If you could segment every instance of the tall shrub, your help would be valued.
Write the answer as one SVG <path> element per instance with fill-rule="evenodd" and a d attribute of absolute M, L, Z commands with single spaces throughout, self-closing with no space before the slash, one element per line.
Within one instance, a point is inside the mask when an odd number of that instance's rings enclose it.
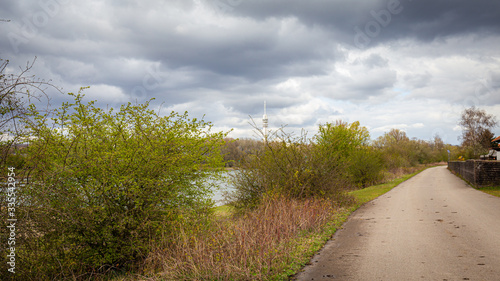
<path fill-rule="evenodd" d="M 333 165 L 337 167 L 336 171 L 340 178 L 344 179 L 344 184 L 351 186 L 364 187 L 379 180 L 381 176 L 381 172 L 383 168 L 381 155 L 369 146 L 370 135 L 366 127 L 361 126 L 358 121 L 351 123 L 340 121 L 336 121 L 336 123 L 327 123 L 321 126 L 316 137 L 316 146 L 323 158 L 329 165 Z"/>
<path fill-rule="evenodd" d="M 134 105 L 130 104 L 124 105 L 118 110 L 104 110 L 95 106 L 94 102 L 83 103 L 81 94 L 69 94 L 74 97 L 74 103 L 66 103 L 51 116 L 41 115 L 32 106 L 32 119 L 27 124 L 30 132 L 26 166 L 30 167 L 29 182 L 22 190 L 23 205 L 19 208 L 25 213 L 26 237 L 32 237 L 21 243 L 24 250 L 24 270 L 63 278 L 82 271 L 102 271 L 109 268 L 121 268 L 146 256 L 151 241 L 160 237 L 168 239 L 174 225 L 183 223 L 193 213 L 199 218 L 207 214 L 213 202 L 209 199 L 210 187 L 206 181 L 207 177 L 217 173 L 224 163 L 220 150 L 223 144 L 224 133 L 211 131 L 212 125 L 202 120 L 189 119 L 187 114 L 172 113 L 164 117 L 149 108 L 149 103 Z"/>
<path fill-rule="evenodd" d="M 395 169 L 410 167 L 418 163 L 416 157 L 414 157 L 415 153 L 415 147 L 404 131 L 397 129 L 392 129 L 386 133 L 375 140 L 373 146 L 381 151 L 384 160 L 385 166 L 388 170 L 397 170 Z"/>
<path fill-rule="evenodd" d="M 262 199 L 266 197 L 284 196 L 290 198 L 301 199 L 319 197 L 330 199 L 341 205 L 351 203 L 351 198 L 345 194 L 345 189 L 350 185 L 346 168 L 344 164 L 347 159 L 343 153 L 345 146 L 350 146 L 344 140 L 330 139 L 326 136 L 315 141 L 306 138 L 305 133 L 298 137 L 285 133 L 282 128 L 269 136 L 264 148 L 251 157 L 244 163 L 243 169 L 236 174 L 234 179 L 236 191 L 232 199 L 235 205 L 241 207 L 256 207 Z M 331 133 L 328 129 L 324 132 Z"/>
<path fill-rule="evenodd" d="M 371 147 L 363 147 L 353 152 L 350 157 L 353 164 L 349 167 L 349 174 L 352 182 L 355 186 L 364 188 L 370 185 L 375 184 L 382 180 L 383 178 L 382 172 L 384 168 L 382 157 L 381 153 L 375 149 Z"/>

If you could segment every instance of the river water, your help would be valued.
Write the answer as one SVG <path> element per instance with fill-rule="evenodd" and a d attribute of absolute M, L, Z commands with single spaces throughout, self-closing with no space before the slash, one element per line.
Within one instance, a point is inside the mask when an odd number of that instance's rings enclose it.
<path fill-rule="evenodd" d="M 212 191 L 215 193 L 213 194 L 212 199 L 216 202 L 215 206 L 220 206 L 225 204 L 228 202 L 225 202 L 224 197 L 224 193 L 231 192 L 235 190 L 231 183 L 230 182 L 231 176 L 235 174 L 238 171 L 232 170 L 228 170 L 230 171 L 225 171 L 221 179 L 219 180 L 215 180 L 216 186 L 219 187 Z"/>

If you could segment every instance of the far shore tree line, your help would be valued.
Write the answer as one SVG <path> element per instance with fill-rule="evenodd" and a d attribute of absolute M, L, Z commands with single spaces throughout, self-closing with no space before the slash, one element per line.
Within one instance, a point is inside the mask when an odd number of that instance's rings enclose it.
<path fill-rule="evenodd" d="M 33 105 L 32 99 L 45 100 L 47 88 L 58 91 L 50 82 L 38 80 L 28 74 L 32 64 L 28 64 L 19 74 L 6 73 L 7 61 L 0 61 L 0 97 L 1 165 L 6 176 L 8 167 L 15 167 L 19 186 L 15 195 L 16 219 L 15 261 L 19 264 L 18 275 L 10 275 L 6 268 L 8 260 L 6 255 L 0 256 L 0 279 L 37 280 L 87 280 L 108 274 L 148 271 L 152 274 L 170 274 L 164 271 L 182 269 L 181 275 L 171 279 L 184 279 L 199 266 L 191 255 L 186 255 L 185 249 L 197 244 L 197 238 L 204 233 L 217 233 L 221 222 L 214 212 L 211 196 L 215 183 L 212 179 L 220 177 L 225 167 L 240 168 L 231 180 L 237 191 L 228 196 L 240 219 L 264 207 L 264 211 L 274 204 L 304 206 L 319 203 L 318 215 L 327 211 L 334 217 L 334 210 L 355 205 L 354 200 L 346 191 L 385 181 L 395 174 L 404 172 L 420 164 L 426 164 L 480 155 L 491 146 L 492 130 L 496 124 L 496 118 L 475 107 L 464 111 L 460 124 L 464 129 L 461 146 L 446 145 L 438 135 L 429 141 L 411 139 L 403 130 L 393 129 L 372 141 L 368 130 L 358 122 L 333 121 L 320 125 L 317 134 L 310 138 L 289 133 L 283 128 L 270 132 L 267 143 L 250 139 L 230 140 L 227 132 L 214 132 L 212 123 L 175 112 L 165 115 L 150 109 L 150 103 L 128 104 L 105 110 L 96 106 L 95 101 L 84 102 L 82 92 L 68 94 L 73 100 L 51 110 Z M 10 234 L 6 220 L 0 220 L 0 243 L 7 241 Z M 187 259 L 173 268 L 164 261 L 175 261 L 173 251 Z M 8 203 L 7 196 L 0 196 L 0 210 L 5 219 Z M 210 264 L 220 268 L 219 260 L 213 261 L 209 255 Z M 260 225 L 264 218 L 254 219 Z M 204 279 L 202 274 L 192 279 Z M 255 247 L 248 246 L 248 254 Z M 254 125 L 256 132 L 263 133 Z M 234 240 L 230 237 L 224 243 Z"/>
<path fill-rule="evenodd" d="M 389 169 L 400 167 L 407 167 L 414 166 L 418 164 L 424 164 L 440 162 L 444 162 L 448 160 L 448 154 L 447 150 L 453 150 L 453 156 L 462 152 L 461 147 L 444 143 L 440 136 L 436 135 L 432 140 L 426 141 L 408 137 L 405 131 L 398 129 L 392 129 L 378 138 L 365 143 L 365 148 L 369 148 L 380 153 L 376 157 L 383 158 L 384 166 Z M 226 162 L 226 167 L 238 168 L 247 158 L 251 157 L 261 150 L 265 149 L 266 146 L 262 140 L 247 138 L 236 139 L 232 138 L 225 138 L 225 145 L 223 149 L 224 158 Z M 344 126 L 350 124 L 346 124 L 340 119 L 335 126 Z M 278 142 L 283 140 L 279 139 L 273 142 Z M 332 124 L 327 125 L 332 126 Z"/>

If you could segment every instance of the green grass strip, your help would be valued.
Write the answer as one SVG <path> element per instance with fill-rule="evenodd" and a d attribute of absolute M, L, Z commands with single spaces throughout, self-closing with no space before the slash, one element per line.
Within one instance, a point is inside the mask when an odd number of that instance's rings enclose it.
<path fill-rule="evenodd" d="M 213 208 L 214 214 L 217 216 L 229 216 L 234 210 L 234 208 L 232 206 L 228 205 L 221 205 L 223 206 L 218 206 Z"/>
<path fill-rule="evenodd" d="M 397 178 L 387 183 L 372 186 L 362 189 L 349 192 L 352 196 L 354 196 L 361 205 L 372 200 L 384 194 L 403 182 L 414 176 L 423 170 L 410 174 L 405 175 L 399 178 Z"/>
<path fill-rule="evenodd" d="M 479 188 L 479 190 L 488 194 L 495 196 L 500 197 L 500 186 L 493 186 L 489 187 L 483 187 Z"/>

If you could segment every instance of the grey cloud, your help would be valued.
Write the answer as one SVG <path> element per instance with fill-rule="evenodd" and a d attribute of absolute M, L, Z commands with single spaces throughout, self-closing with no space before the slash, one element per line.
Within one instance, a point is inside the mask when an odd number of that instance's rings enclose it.
<path fill-rule="evenodd" d="M 441 36 L 449 36 L 467 33 L 489 32 L 498 33 L 500 30 L 500 2 L 496 1 L 481 0 L 477 1 L 454 1 L 450 0 L 440 1 L 428 1 L 412 1 L 405 4 L 404 17 L 399 21 L 407 26 L 407 30 L 412 31 L 412 35 L 424 40 L 431 40 Z"/>
<path fill-rule="evenodd" d="M 390 40 L 395 40 L 403 38 L 415 38 L 425 41 L 431 41 L 441 37 L 454 36 L 462 34 L 479 33 L 500 33 L 500 2 L 487 0 L 470 1 L 464 0 L 448 0 L 438 1 L 430 0 L 412 1 L 408 0 L 346 1 L 328 1 L 324 0 L 304 1 L 295 0 L 289 1 L 265 1 L 242 1 L 242 4 L 234 9 L 235 14 L 260 18 L 295 16 L 307 24 L 320 26 L 333 32 L 346 44 L 353 44 L 356 27 L 365 32 L 366 28 L 371 28 L 372 32 L 376 33 L 376 38 L 369 38 L 372 46 Z M 376 23 L 370 27 L 370 22 Z"/>
<path fill-rule="evenodd" d="M 388 65 L 388 60 L 385 58 L 384 58 L 378 54 L 370 54 L 369 56 L 365 58 L 357 59 L 356 62 L 364 65 L 368 67 L 368 68 L 381 67 L 387 67 Z"/>
<path fill-rule="evenodd" d="M 230 124 L 244 124 L 249 115 L 260 118 L 263 100 L 267 100 L 269 113 L 274 114 L 274 122 L 290 120 L 294 126 L 311 126 L 329 116 L 341 117 L 341 108 L 333 114 L 331 107 L 316 107 L 317 98 L 329 103 L 339 102 L 355 111 L 368 106 L 385 106 L 402 91 L 409 94 L 401 98 L 423 103 L 430 98 L 461 106 L 475 98 L 478 105 L 499 105 L 500 71 L 498 65 L 500 37 L 500 2 L 487 0 L 469 1 L 351 0 L 314 0 L 310 1 L 288 0 L 267 1 L 263 0 L 205 0 L 135 1 L 129 0 L 87 1 L 83 2 L 60 0 L 41 2 L 7 0 L 0 3 L 0 18 L 12 19 L 10 23 L 0 22 L 0 57 L 11 60 L 11 67 L 17 67 L 38 56 L 32 75 L 53 80 L 67 91 L 77 91 L 79 86 L 93 86 L 88 92 L 90 97 L 99 97 L 98 91 L 102 91 L 102 105 L 114 98 L 117 103 L 127 100 L 140 102 L 156 97 L 155 106 L 164 103 L 164 107 L 192 111 L 197 117 L 205 114 L 212 120 L 224 123 L 228 116 L 232 118 Z M 36 30 L 26 35 L 26 22 L 45 13 L 48 19 L 40 18 Z M 356 46 L 357 29 L 369 40 L 362 47 Z M 14 47 L 8 34 L 18 35 L 21 41 Z M 46 8 L 39 3 L 61 3 L 58 7 Z M 387 126 L 380 120 L 370 126 L 374 128 Z M 65 98 L 54 94 L 54 105 Z M 214 6 L 215 1 L 229 5 L 224 8 Z M 296 85 L 282 87 L 288 81 L 295 81 Z M 387 106 L 388 115 L 395 109 Z"/>
<path fill-rule="evenodd" d="M 431 76 L 427 71 L 426 73 L 420 74 L 421 73 L 417 73 L 410 75 L 404 75 L 403 79 L 407 85 L 408 84 L 413 88 L 420 88 L 424 87 L 428 85 L 432 78 L 432 74 Z"/>

